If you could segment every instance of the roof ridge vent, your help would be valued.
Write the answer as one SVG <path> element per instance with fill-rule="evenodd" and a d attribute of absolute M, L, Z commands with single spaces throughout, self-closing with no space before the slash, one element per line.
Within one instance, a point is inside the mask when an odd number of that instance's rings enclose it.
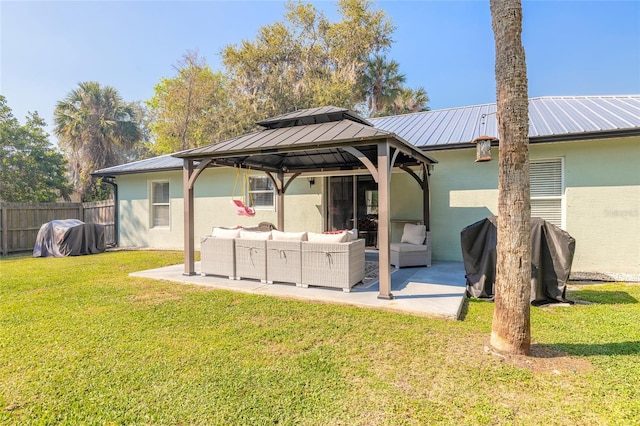
<path fill-rule="evenodd" d="M 372 123 L 363 118 L 355 112 L 348 109 L 331 106 L 320 107 L 298 110 L 278 116 L 265 119 L 255 123 L 261 126 L 270 129 L 301 126 L 349 120 L 365 125 L 373 127 Z"/>

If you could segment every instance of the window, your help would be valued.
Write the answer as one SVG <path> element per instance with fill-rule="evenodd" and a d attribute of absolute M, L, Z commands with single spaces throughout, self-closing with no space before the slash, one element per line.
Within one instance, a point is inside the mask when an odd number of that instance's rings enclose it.
<path fill-rule="evenodd" d="M 275 196 L 273 183 L 267 176 L 262 176 L 258 177 L 249 177 L 249 205 L 257 209 L 274 209 L 275 203 L 274 205 Z"/>
<path fill-rule="evenodd" d="M 169 186 L 169 182 L 151 182 L 151 224 L 153 228 L 160 227 L 169 227 L 170 223 L 170 209 Z"/>
<path fill-rule="evenodd" d="M 557 226 L 563 227 L 563 216 L 562 199 L 564 191 L 563 170 L 563 161 L 561 157 L 556 159 L 542 160 L 531 160 L 530 165 L 531 208 L 531 216 L 543 218 Z"/>

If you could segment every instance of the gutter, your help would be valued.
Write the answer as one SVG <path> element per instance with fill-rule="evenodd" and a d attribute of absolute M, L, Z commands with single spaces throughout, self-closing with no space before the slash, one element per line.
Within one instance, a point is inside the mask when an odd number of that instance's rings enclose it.
<path fill-rule="evenodd" d="M 115 181 L 115 177 L 111 176 L 104 176 L 102 182 L 112 186 L 114 191 L 114 246 L 118 247 L 119 243 L 119 209 L 118 190 L 118 186 Z"/>
<path fill-rule="evenodd" d="M 640 136 L 640 128 L 632 128 L 630 129 L 620 129 L 609 131 L 601 131 L 566 134 L 561 134 L 538 136 L 529 138 L 529 144 L 566 142 L 577 141 L 581 141 L 627 137 Z M 458 142 L 458 143 L 431 145 L 425 145 L 418 148 L 424 151 L 438 151 L 464 149 L 475 148 L 475 144 L 468 142 Z M 490 145 L 494 147 L 499 146 L 499 142 L 495 142 Z"/>

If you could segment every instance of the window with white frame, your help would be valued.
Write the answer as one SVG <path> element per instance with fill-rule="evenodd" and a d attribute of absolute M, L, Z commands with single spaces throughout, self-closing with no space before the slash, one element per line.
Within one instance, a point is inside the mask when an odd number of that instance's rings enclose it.
<path fill-rule="evenodd" d="M 257 176 L 253 177 L 249 177 L 249 186 L 248 190 L 249 200 L 249 205 L 257 209 L 274 209 L 275 205 L 275 195 L 273 182 L 266 176 Z"/>
<path fill-rule="evenodd" d="M 170 226 L 170 208 L 169 185 L 169 181 L 164 181 L 162 182 L 151 182 L 151 196 L 150 200 L 151 206 L 151 228 L 165 228 Z"/>
<path fill-rule="evenodd" d="M 564 181 L 563 158 L 554 158 L 556 159 L 534 160 L 530 161 L 531 214 L 532 217 L 540 217 L 559 227 L 563 227 L 563 204 L 562 199 L 564 192 Z"/>

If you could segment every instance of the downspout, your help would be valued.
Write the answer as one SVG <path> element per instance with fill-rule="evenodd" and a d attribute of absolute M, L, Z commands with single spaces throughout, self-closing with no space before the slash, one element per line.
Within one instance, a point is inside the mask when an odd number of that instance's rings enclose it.
<path fill-rule="evenodd" d="M 113 186 L 114 202 L 114 246 L 118 247 L 119 241 L 119 208 L 118 191 L 118 187 L 115 181 L 115 177 L 103 177 L 102 182 L 109 185 Z"/>

